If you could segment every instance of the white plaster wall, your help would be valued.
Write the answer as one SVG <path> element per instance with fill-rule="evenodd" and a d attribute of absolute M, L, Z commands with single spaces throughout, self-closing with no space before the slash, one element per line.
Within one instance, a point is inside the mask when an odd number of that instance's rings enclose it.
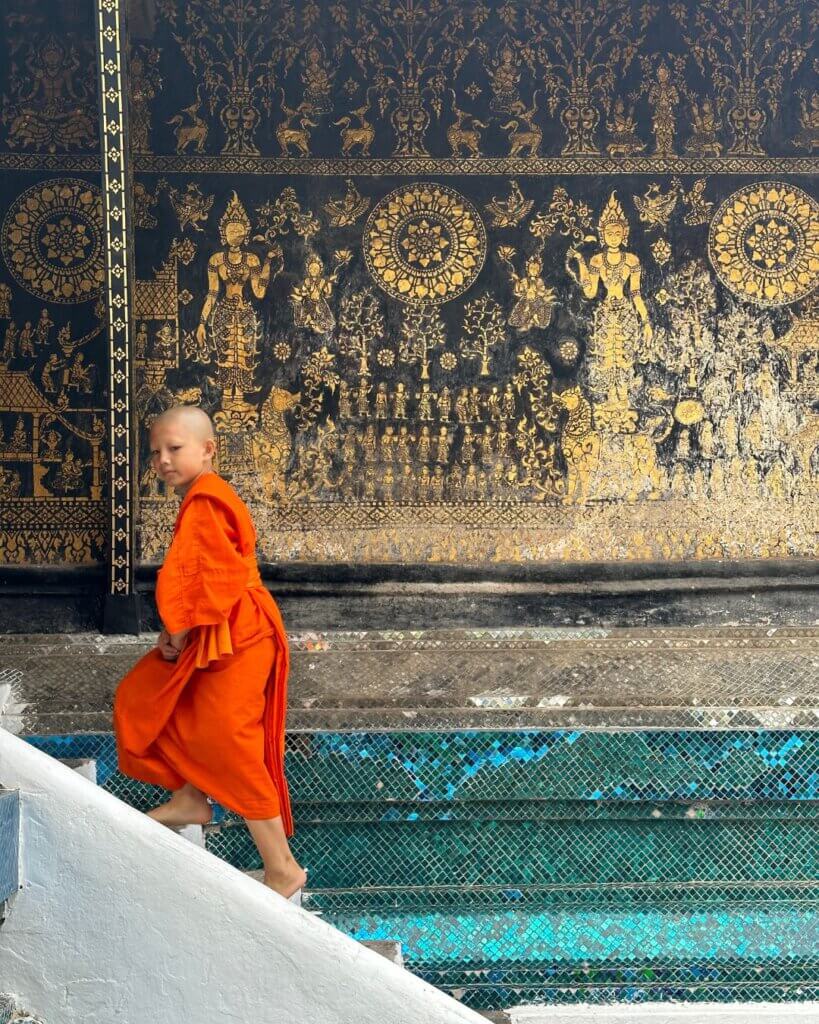
<path fill-rule="evenodd" d="M 16 993 L 24 1004 L 50 1024 L 139 1024 L 211 1024 L 230 1020 L 243 1024 L 479 1024 L 481 1017 L 205 852 L 135 811 L 0 727 L 0 785 L 21 790 L 23 805 L 23 867 L 25 883 L 0 931 L 0 991 Z"/>

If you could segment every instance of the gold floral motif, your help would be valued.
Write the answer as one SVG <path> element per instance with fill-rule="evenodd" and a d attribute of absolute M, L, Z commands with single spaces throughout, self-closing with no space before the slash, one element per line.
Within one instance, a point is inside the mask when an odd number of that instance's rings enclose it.
<path fill-rule="evenodd" d="M 663 266 L 670 260 L 672 253 L 672 249 L 666 238 L 662 237 L 655 241 L 651 247 L 652 254 L 659 265 Z"/>
<path fill-rule="evenodd" d="M 385 197 L 371 213 L 364 231 L 364 253 L 368 268 L 377 284 L 390 296 L 408 304 L 443 304 L 465 292 L 472 284 L 483 266 L 486 254 L 486 233 L 479 215 L 470 202 L 450 188 L 436 184 L 417 183 L 397 190 Z"/>
<path fill-rule="evenodd" d="M 6 215 L 2 233 L 2 252 L 8 266 L 18 283 L 32 294 L 47 301 L 68 304 L 82 303 L 96 296 L 104 279 L 102 240 L 102 202 L 99 187 L 76 179 L 57 179 L 36 185 L 19 196 Z"/>
<path fill-rule="evenodd" d="M 819 283 L 819 204 L 799 188 L 775 182 L 762 182 L 747 186 L 735 193 L 720 207 L 711 224 L 709 235 L 709 257 L 721 282 L 738 297 L 762 306 L 781 306 L 795 302 L 809 294 Z"/>

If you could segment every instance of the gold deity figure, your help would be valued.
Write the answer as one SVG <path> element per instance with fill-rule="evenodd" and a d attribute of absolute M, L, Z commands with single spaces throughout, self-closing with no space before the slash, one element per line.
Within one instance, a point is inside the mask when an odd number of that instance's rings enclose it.
<path fill-rule="evenodd" d="M 546 286 L 542 278 L 543 263 L 539 257 L 532 256 L 526 260 L 524 275 L 519 275 L 510 261 L 506 260 L 513 285 L 513 292 L 517 300 L 509 316 L 508 323 L 518 331 L 526 331 L 535 328 L 547 328 L 551 322 L 553 305 L 555 298 L 554 290 Z"/>
<path fill-rule="evenodd" d="M 323 262 L 316 252 L 312 252 L 308 255 L 305 268 L 305 277 L 301 284 L 295 287 L 291 295 L 291 301 L 294 311 L 294 321 L 296 326 L 310 328 L 320 334 L 326 334 L 334 329 L 336 321 L 328 303 L 342 266 L 349 261 L 349 253 L 340 251 L 336 255 L 336 267 L 329 273 L 325 273 Z"/>
<path fill-rule="evenodd" d="M 637 136 L 637 122 L 634 116 L 634 108 L 627 110 L 623 98 L 618 98 L 615 102 L 606 126 L 610 135 L 610 139 L 607 145 L 607 150 L 610 156 L 629 156 L 641 152 L 646 148 L 644 142 Z"/>
<path fill-rule="evenodd" d="M 489 71 L 493 98 L 490 105 L 492 110 L 501 113 L 512 113 L 517 96 L 517 92 L 521 76 L 520 61 L 508 37 L 504 36 L 499 45 L 495 56 L 489 62 Z"/>
<path fill-rule="evenodd" d="M 718 124 L 712 101 L 707 96 L 699 107 L 696 101 L 691 102 L 691 114 L 694 130 L 685 147 L 686 153 L 707 156 L 720 156 L 722 147 L 717 137 Z"/>
<path fill-rule="evenodd" d="M 617 433 L 633 433 L 636 427 L 637 415 L 631 404 L 633 394 L 640 384 L 633 367 L 644 346 L 652 340 L 653 332 L 641 291 L 641 264 L 638 256 L 625 250 L 630 226 L 614 191 L 599 220 L 598 235 L 602 248 L 587 261 L 574 247 L 567 254 L 567 269 L 588 300 L 596 300 L 601 283 L 606 294 L 595 310 L 587 371 L 588 385 L 595 403 L 595 422 L 598 428 Z M 576 275 L 570 261 L 576 260 L 578 271 Z"/>
<path fill-rule="evenodd" d="M 387 419 L 389 414 L 388 407 L 389 398 L 386 383 L 381 382 L 377 386 L 375 401 L 375 417 L 378 421 Z"/>
<path fill-rule="evenodd" d="M 246 287 L 249 282 L 253 295 L 260 300 L 265 297 L 271 276 L 271 260 L 281 258 L 281 251 L 270 250 L 263 264 L 258 256 L 245 248 L 250 229 L 250 220 L 235 190 L 220 222 L 220 240 L 226 248 L 211 256 L 208 262 L 208 293 L 202 308 L 196 339 L 201 351 L 214 351 L 217 365 L 216 382 L 223 390 L 222 404 L 225 412 L 249 410 L 244 395 L 256 390 L 253 378 L 261 332 L 261 326 L 255 310 L 246 296 Z"/>
<path fill-rule="evenodd" d="M 665 63 L 661 63 L 657 71 L 657 81 L 648 89 L 648 98 L 653 109 L 652 123 L 655 139 L 655 153 L 659 156 L 672 156 L 675 130 L 675 107 L 679 102 L 680 94 L 673 82 L 670 70 Z"/>

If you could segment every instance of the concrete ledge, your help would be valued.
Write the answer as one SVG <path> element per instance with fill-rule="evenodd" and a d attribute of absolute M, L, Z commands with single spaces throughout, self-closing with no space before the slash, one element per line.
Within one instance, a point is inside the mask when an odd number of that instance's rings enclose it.
<path fill-rule="evenodd" d="M 605 629 L 598 627 L 328 631 L 291 633 L 292 666 L 288 726 L 291 731 L 519 728 L 646 729 L 819 729 L 819 627 L 734 627 L 718 628 Z M 0 636 L 0 714 L 7 729 L 24 735 L 110 731 L 112 698 L 118 681 L 154 642 L 154 637 L 103 637 L 95 634 Z"/>

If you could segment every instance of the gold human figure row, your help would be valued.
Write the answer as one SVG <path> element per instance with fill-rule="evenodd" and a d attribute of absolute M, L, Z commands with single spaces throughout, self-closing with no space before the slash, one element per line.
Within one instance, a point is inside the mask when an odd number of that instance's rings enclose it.
<path fill-rule="evenodd" d="M 435 464 L 447 466 L 453 461 L 464 466 L 480 463 L 488 464 L 496 459 L 513 459 L 515 449 L 515 436 L 506 421 L 501 420 L 496 428 L 488 424 L 481 430 L 466 424 L 453 430 L 445 425 L 436 428 L 424 425 L 415 432 L 405 425 L 397 427 L 388 424 L 382 428 L 371 422 L 362 430 L 351 427 L 347 430 L 341 443 L 340 452 L 343 463 L 349 470 L 360 463 L 366 465 L 419 464 Z"/>
<path fill-rule="evenodd" d="M 430 384 L 424 383 L 416 393 L 400 380 L 391 387 L 385 382 L 371 383 L 369 379 L 363 376 L 355 387 L 342 379 L 338 388 L 338 414 L 340 420 L 366 419 L 423 422 L 453 422 L 461 424 L 514 419 L 518 411 L 517 397 L 512 384 L 508 382 L 504 387 L 494 386 L 488 390 L 475 386 L 452 389 L 445 385 L 435 392 Z"/>

